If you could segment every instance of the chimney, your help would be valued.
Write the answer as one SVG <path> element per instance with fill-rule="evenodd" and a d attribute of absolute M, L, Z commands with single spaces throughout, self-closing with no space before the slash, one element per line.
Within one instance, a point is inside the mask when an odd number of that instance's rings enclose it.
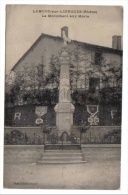
<path fill-rule="evenodd" d="M 63 37 L 63 36 L 62 32 L 65 31 L 65 34 L 68 39 L 68 28 L 69 27 L 65 26 L 61 28 L 61 37 Z"/>
<path fill-rule="evenodd" d="M 112 47 L 113 49 L 117 49 L 117 35 L 114 35 L 112 38 Z"/>
<path fill-rule="evenodd" d="M 118 36 L 117 39 L 117 49 L 119 50 L 123 49 L 121 47 L 121 36 Z"/>
<path fill-rule="evenodd" d="M 121 36 L 114 35 L 112 38 L 112 48 L 115 49 L 121 50 L 122 49 L 121 46 Z"/>

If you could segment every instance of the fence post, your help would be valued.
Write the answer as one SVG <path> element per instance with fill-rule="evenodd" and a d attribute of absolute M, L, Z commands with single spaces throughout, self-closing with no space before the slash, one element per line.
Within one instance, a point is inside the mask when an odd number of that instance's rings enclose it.
<path fill-rule="evenodd" d="M 98 141 L 100 144 L 101 140 L 101 133 L 99 131 L 99 139 Z"/>
<path fill-rule="evenodd" d="M 44 134 L 44 146 L 45 144 L 45 132 Z"/>
<path fill-rule="evenodd" d="M 81 137 L 82 133 L 81 135 L 81 129 L 80 132 L 80 144 L 81 146 L 81 141 L 82 135 Z"/>
<path fill-rule="evenodd" d="M 90 143 L 91 141 L 91 131 L 90 133 Z"/>
<path fill-rule="evenodd" d="M 63 149 L 63 135 L 62 137 L 62 151 Z"/>

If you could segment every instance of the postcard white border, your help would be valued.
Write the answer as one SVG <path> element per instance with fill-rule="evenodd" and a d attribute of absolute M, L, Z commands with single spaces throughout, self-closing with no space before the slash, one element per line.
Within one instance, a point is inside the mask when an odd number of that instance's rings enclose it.
<path fill-rule="evenodd" d="M 0 147 L 0 158 L 1 156 L 0 165 L 0 194 L 128 194 L 128 0 L 75 0 L 71 1 L 67 0 L 0 0 L 0 88 L 1 86 L 0 93 Z M 44 5 L 42 4 L 50 5 L 48 4 L 57 5 L 109 5 L 113 6 L 117 5 L 125 7 L 124 8 L 124 16 L 123 41 L 124 39 L 123 46 L 123 90 L 122 119 L 122 143 L 121 156 L 122 160 L 121 173 L 121 188 L 118 190 L 37 190 L 19 190 L 3 189 L 3 141 L 4 119 L 4 86 L 5 58 L 5 8 L 6 4 L 40 4 Z"/>

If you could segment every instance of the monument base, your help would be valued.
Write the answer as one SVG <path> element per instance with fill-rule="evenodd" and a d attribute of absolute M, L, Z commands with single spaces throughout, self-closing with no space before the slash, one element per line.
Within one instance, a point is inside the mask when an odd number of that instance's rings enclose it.
<path fill-rule="evenodd" d="M 62 103 L 58 103 L 55 107 L 54 110 L 55 108 L 56 116 L 56 125 L 59 130 L 59 135 L 60 135 L 64 132 L 66 131 L 70 136 L 71 132 L 71 127 L 73 123 L 73 113 L 75 109 L 74 105 L 72 103 L 68 102 L 60 102 Z"/>

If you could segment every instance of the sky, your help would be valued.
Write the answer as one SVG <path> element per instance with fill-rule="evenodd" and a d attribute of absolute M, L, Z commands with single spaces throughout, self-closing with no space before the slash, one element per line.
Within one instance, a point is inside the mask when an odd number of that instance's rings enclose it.
<path fill-rule="evenodd" d="M 123 8 L 119 6 L 72 6 L 66 5 L 68 6 L 62 6 L 30 5 L 8 5 L 6 8 L 6 72 L 9 72 L 15 64 L 31 46 L 37 39 L 43 33 L 55 36 L 61 36 L 61 29 L 64 25 L 69 27 L 69 38 L 72 40 L 76 40 L 88 43 L 109 47 L 112 47 L 112 35 L 123 35 Z M 59 12 L 57 13 L 49 13 L 53 15 L 64 15 L 67 17 L 48 17 L 48 16 L 47 10 Z M 80 13 L 64 13 L 69 10 L 76 12 L 82 12 Z M 78 15 L 84 16 L 79 18 L 78 19 Z M 39 10 L 42 10 L 42 13 L 39 13 Z M 42 15 L 45 16 L 47 17 L 42 17 Z"/>

